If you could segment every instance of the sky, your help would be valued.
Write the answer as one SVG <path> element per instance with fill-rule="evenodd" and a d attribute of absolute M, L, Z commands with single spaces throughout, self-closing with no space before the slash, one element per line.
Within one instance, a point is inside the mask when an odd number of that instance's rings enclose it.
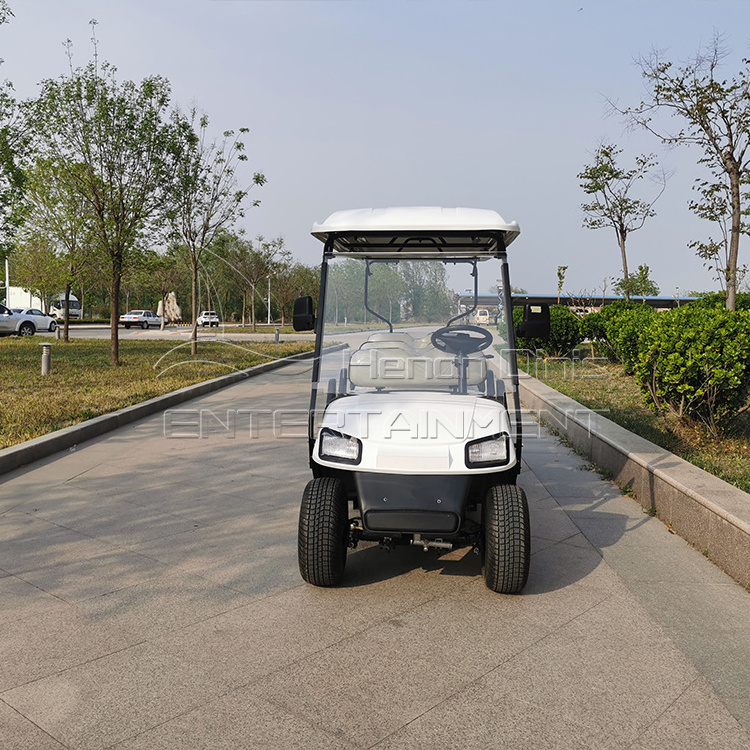
<path fill-rule="evenodd" d="M 658 214 L 627 239 L 630 270 L 645 262 L 664 296 L 719 288 L 687 243 L 717 232 L 688 211 L 694 181 L 703 175 L 696 148 L 665 149 L 652 135 L 631 129 L 606 106 L 609 99 L 624 106 L 637 104 L 645 93 L 636 60 L 656 48 L 676 62 L 686 61 L 719 32 L 729 53 L 721 71 L 726 78 L 737 74 L 743 57 L 750 57 L 750 3 L 746 0 L 448 0 L 8 0 L 15 17 L 0 29 L 0 76 L 13 82 L 19 100 L 36 96 L 40 80 L 62 76 L 68 69 L 64 40 L 73 41 L 73 65 L 84 67 L 93 55 L 91 20 L 95 18 L 99 57 L 115 65 L 122 81 L 160 74 L 171 82 L 173 103 L 206 112 L 216 133 L 247 126 L 247 183 L 255 170 L 265 173 L 267 185 L 252 189 L 252 198 L 262 201 L 237 224 L 250 236 L 281 237 L 299 262 L 318 264 L 323 246 L 309 234 L 312 224 L 339 209 L 415 205 L 463 206 L 493 209 L 521 226 L 521 235 L 509 249 L 512 283 L 532 293 L 557 293 L 557 266 L 567 266 L 564 291 L 573 294 L 600 294 L 606 280 L 623 276 L 614 229 L 584 229 L 581 205 L 586 199 L 577 178 L 604 140 L 622 147 L 622 166 L 629 166 L 638 154 L 653 153 L 672 176 L 654 208 Z M 642 182 L 635 197 L 650 199 L 659 191 L 654 183 Z M 739 262 L 749 262 L 750 243 L 745 237 Z"/>

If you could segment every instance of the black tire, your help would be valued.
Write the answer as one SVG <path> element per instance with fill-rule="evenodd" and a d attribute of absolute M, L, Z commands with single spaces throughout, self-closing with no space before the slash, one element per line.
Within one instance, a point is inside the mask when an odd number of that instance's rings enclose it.
<path fill-rule="evenodd" d="M 124 325 L 125 329 L 129 329 L 130 327 L 130 325 L 128 324 L 126 324 Z"/>
<path fill-rule="evenodd" d="M 530 558 L 530 528 L 528 506 L 525 494 L 521 488 L 506 483 L 489 487 L 484 506 L 484 553 L 483 568 L 486 584 L 493 591 L 505 594 L 519 593 L 527 582 Z"/>
<path fill-rule="evenodd" d="M 301 576 L 306 582 L 317 586 L 328 587 L 336 585 L 342 581 L 346 560 L 349 532 L 348 509 L 347 499 L 341 480 L 328 477 L 322 477 L 311 480 L 306 486 L 301 503 L 298 531 L 298 560 Z"/>
<path fill-rule="evenodd" d="M 19 336 L 26 337 L 33 336 L 35 332 L 35 326 L 30 322 L 27 321 L 20 324 L 18 331 Z"/>
<path fill-rule="evenodd" d="M 49 326 L 49 332 L 55 332 L 57 327 L 57 325 L 55 321 L 51 321 L 50 325 Z"/>
<path fill-rule="evenodd" d="M 149 325 L 148 321 L 143 321 L 141 325 L 141 326 L 143 330 L 147 330 L 149 329 Z"/>

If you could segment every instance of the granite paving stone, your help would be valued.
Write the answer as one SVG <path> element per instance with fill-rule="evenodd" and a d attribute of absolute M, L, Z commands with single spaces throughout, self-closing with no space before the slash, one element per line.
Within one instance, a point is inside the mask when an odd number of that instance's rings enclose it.
<path fill-rule="evenodd" d="M 532 528 L 531 570 L 522 595 L 496 595 L 484 585 L 481 558 L 468 548 L 444 552 L 362 543 L 348 554 L 344 582 L 330 590 L 308 586 L 299 577 L 296 546 L 299 502 L 309 475 L 307 439 L 288 435 L 290 425 L 308 406 L 310 363 L 260 375 L 181 406 L 211 421 L 203 437 L 175 438 L 169 431 L 170 413 L 158 414 L 1 477 L 0 510 L 0 747 L 15 750 L 91 748 L 147 749 L 448 747 L 571 750 L 748 750 L 750 746 L 750 594 L 540 427 L 530 427 L 519 482 L 528 495 Z M 256 434 L 246 425 L 227 435 L 228 409 L 262 412 Z"/>
<path fill-rule="evenodd" d="M 93 750 L 110 747 L 118 742 L 159 725 L 170 718 L 187 712 L 224 693 L 226 685 L 164 653 L 152 644 L 143 643 L 2 693 L 3 700 L 65 746 Z"/>

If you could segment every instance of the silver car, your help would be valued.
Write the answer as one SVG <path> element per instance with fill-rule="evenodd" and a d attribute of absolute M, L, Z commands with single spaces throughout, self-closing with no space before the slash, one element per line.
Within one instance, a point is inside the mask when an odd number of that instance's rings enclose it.
<path fill-rule="evenodd" d="M 127 329 L 133 326 L 139 326 L 145 330 L 152 326 L 157 327 L 161 326 L 162 319 L 150 310 L 134 310 L 120 316 L 119 323 L 123 325 Z"/>
<path fill-rule="evenodd" d="M 32 321 L 26 319 L 21 315 L 0 304 L 0 336 L 18 335 L 23 336 L 33 336 L 36 331 L 36 327 Z"/>
<path fill-rule="evenodd" d="M 36 308 L 12 308 L 13 312 L 22 316 L 24 320 L 32 322 L 36 331 L 45 331 L 54 332 L 57 327 L 57 323 L 54 317 L 46 314 Z"/>

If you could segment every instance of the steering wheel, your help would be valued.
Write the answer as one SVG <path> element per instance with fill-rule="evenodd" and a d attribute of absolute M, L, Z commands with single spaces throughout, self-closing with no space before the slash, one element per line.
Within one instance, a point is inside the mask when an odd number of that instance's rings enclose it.
<path fill-rule="evenodd" d="M 431 343 L 439 350 L 462 356 L 475 352 L 481 351 L 489 347 L 493 340 L 493 335 L 489 330 L 471 325 L 458 325 L 440 328 L 431 334 Z"/>

